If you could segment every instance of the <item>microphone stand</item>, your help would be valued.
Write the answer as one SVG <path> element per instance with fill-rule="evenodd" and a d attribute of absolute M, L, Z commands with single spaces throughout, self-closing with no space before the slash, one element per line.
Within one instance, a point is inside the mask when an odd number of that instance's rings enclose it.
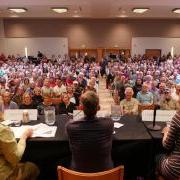
<path fill-rule="evenodd" d="M 156 124 L 155 119 L 156 121 L 156 111 L 158 108 L 156 104 L 155 106 L 153 116 L 153 123 L 147 126 L 147 128 L 153 131 L 156 131 L 161 130 L 161 126 L 157 125 Z"/>

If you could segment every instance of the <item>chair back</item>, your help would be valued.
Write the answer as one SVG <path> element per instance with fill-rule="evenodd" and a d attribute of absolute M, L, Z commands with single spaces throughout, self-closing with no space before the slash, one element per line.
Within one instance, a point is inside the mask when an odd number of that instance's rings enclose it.
<path fill-rule="evenodd" d="M 58 180 L 123 180 L 124 172 L 124 166 L 119 166 L 115 168 L 105 171 L 94 173 L 86 173 L 78 172 L 65 168 L 61 166 L 59 166 L 57 167 L 58 175 Z"/>
<path fill-rule="evenodd" d="M 155 105 L 153 104 L 149 105 L 140 105 L 138 106 L 138 110 L 139 114 L 141 114 L 143 110 L 154 110 L 155 109 Z"/>

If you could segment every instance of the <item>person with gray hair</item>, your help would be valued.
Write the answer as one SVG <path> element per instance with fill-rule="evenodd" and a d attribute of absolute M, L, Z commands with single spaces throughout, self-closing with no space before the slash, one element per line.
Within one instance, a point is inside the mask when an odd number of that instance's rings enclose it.
<path fill-rule="evenodd" d="M 134 91 L 133 90 L 131 87 L 127 87 L 125 90 L 125 99 L 121 100 L 120 104 L 121 110 L 123 115 L 133 114 L 137 115 L 135 114 L 138 114 L 138 105 L 139 103 L 137 99 L 133 98 Z"/>

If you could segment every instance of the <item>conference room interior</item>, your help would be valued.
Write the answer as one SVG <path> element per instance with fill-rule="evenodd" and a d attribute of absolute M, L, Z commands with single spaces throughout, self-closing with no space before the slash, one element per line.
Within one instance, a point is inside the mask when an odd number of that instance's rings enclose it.
<path fill-rule="evenodd" d="M 16 145 L 25 136 L 24 152 L 22 152 L 22 156 L 17 164 L 28 162 L 35 164 L 39 171 L 38 180 L 49 180 L 60 179 L 57 169 L 59 165 L 71 170 L 72 154 L 72 147 L 67 129 L 67 125 L 72 122 L 78 121 L 82 118 L 86 119 L 82 103 L 82 95 L 90 91 L 98 95 L 99 101 L 96 118 L 107 118 L 115 124 L 111 136 L 112 140 L 111 155 L 113 167 L 123 166 L 123 180 L 174 180 L 180 178 L 180 161 L 176 162 L 176 169 L 172 167 L 170 175 L 162 173 L 170 170 L 162 167 L 162 157 L 167 158 L 175 152 L 179 161 L 180 157 L 179 147 L 180 131 L 180 37 L 180 0 L 153 0 L 149 1 L 143 0 L 98 0 L 73 0 L 65 1 L 53 0 L 49 1 L 25 0 L 18 1 L 14 0 L 0 0 L 0 137 L 0 179 L 8 174 L 15 175 L 9 169 L 14 168 L 6 158 L 8 151 L 3 152 L 3 140 L 7 140 L 4 135 L 4 126 L 13 133 L 13 141 Z M 168 140 L 173 136 L 174 143 L 170 149 L 167 139 L 168 131 L 173 135 L 169 135 Z M 32 130 L 32 134 L 26 136 L 22 134 L 27 130 L 27 124 Z M 48 119 L 47 114 L 53 110 L 52 119 Z M 95 167 L 91 167 L 88 173 L 94 172 Z M 173 129 L 177 130 L 174 135 Z"/>

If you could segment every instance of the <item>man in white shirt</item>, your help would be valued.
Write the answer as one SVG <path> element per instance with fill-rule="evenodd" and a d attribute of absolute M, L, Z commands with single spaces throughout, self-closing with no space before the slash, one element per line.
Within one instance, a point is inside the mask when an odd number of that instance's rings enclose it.
<path fill-rule="evenodd" d="M 53 89 L 53 93 L 57 96 L 59 96 L 63 93 L 67 92 L 66 89 L 67 88 L 63 85 L 62 80 L 58 79 L 56 81 L 56 85 Z"/>

